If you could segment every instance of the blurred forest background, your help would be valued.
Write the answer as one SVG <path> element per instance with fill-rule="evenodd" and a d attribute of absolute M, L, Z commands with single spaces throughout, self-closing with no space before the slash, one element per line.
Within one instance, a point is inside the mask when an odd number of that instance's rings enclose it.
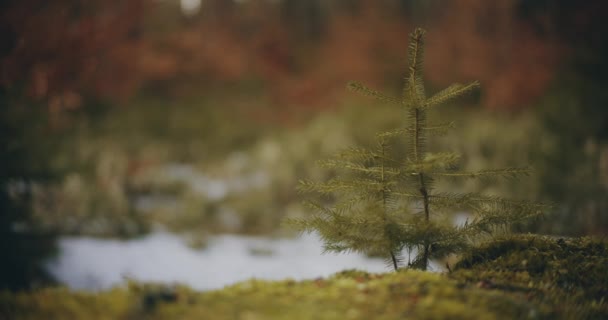
<path fill-rule="evenodd" d="M 520 229 L 555 235 L 608 234 L 608 38 L 604 29 L 608 16 L 608 2 L 557 0 L 180 0 L 4 0 L 0 2 L 0 255 L 0 287 L 16 289 L 41 285 L 51 281 L 39 263 L 55 252 L 54 240 L 65 235 L 132 238 L 159 228 L 188 235 L 193 246 L 204 246 L 206 236 L 219 233 L 278 235 L 283 217 L 304 214 L 295 186 L 300 178 L 324 179 L 333 173 L 314 166 L 315 161 L 349 146 L 373 143 L 374 132 L 399 125 L 400 110 L 345 92 L 346 81 L 355 80 L 397 95 L 403 80 L 409 31 L 418 26 L 428 29 L 426 80 L 431 88 L 439 89 L 454 82 L 481 81 L 482 91 L 460 104 L 438 111 L 438 116 L 456 122 L 456 130 L 432 143 L 437 149 L 463 152 L 466 169 L 532 165 L 536 172 L 527 179 L 500 184 L 470 182 L 440 186 L 460 192 L 470 190 L 557 203 L 549 217 Z"/>

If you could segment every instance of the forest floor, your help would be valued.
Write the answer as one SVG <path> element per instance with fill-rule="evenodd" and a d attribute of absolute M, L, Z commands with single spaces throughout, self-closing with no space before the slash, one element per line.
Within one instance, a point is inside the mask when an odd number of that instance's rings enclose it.
<path fill-rule="evenodd" d="M 216 291 L 198 292 L 186 287 L 135 283 L 96 293 L 71 291 L 64 288 L 42 289 L 27 293 L 0 293 L 0 319 L 404 319 L 608 319 L 608 274 L 604 268 L 608 263 L 608 244 L 603 240 L 584 238 L 564 239 L 527 235 L 497 239 L 466 254 L 459 263 L 451 267 L 452 271 L 444 274 L 409 270 L 388 273 L 374 274 L 358 271 L 343 271 L 330 277 L 297 282 L 292 280 L 272 281 L 248 280 Z"/>

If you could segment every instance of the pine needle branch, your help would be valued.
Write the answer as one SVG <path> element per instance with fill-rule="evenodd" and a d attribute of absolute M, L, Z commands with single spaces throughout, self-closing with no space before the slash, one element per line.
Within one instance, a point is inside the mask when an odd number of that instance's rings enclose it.
<path fill-rule="evenodd" d="M 376 136 L 378 138 L 391 138 L 403 135 L 409 132 L 410 131 L 409 128 L 404 128 L 406 129 L 396 129 L 394 130 L 377 133 Z"/>
<path fill-rule="evenodd" d="M 448 123 L 443 123 L 430 125 L 419 128 L 418 129 L 422 131 L 426 131 L 430 133 L 439 134 L 445 134 L 451 129 L 455 128 L 455 122 L 446 122 Z M 404 128 L 402 129 L 398 129 L 382 132 L 375 135 L 379 138 L 390 138 L 412 133 L 416 130 L 412 128 Z"/>
<path fill-rule="evenodd" d="M 397 99 L 387 96 L 375 90 L 369 88 L 362 84 L 358 82 L 348 82 L 347 88 L 351 91 L 376 99 L 382 102 L 397 104 L 400 102 Z"/>
<path fill-rule="evenodd" d="M 405 83 L 403 93 L 403 103 L 412 108 L 417 108 L 421 107 L 425 100 L 424 86 L 422 81 L 423 63 L 425 30 L 417 27 L 410 36 L 409 52 L 408 56 L 409 68 L 408 76 Z"/>
<path fill-rule="evenodd" d="M 368 168 L 366 168 L 363 164 L 351 161 L 346 160 L 332 159 L 327 159 L 323 160 L 319 160 L 315 163 L 320 167 L 325 168 L 337 168 L 363 172 L 369 172 Z"/>
<path fill-rule="evenodd" d="M 377 177 L 383 173 L 382 168 L 378 166 L 369 166 L 367 167 L 361 164 L 356 163 L 348 161 L 332 159 L 322 160 L 316 162 L 321 167 L 325 168 L 329 168 L 344 169 L 356 172 L 365 174 L 371 177 Z M 400 171 L 396 169 L 392 168 L 384 168 L 384 174 L 394 176 L 400 175 Z"/>
<path fill-rule="evenodd" d="M 505 206 L 524 208 L 530 208 L 540 210 L 545 210 L 552 206 L 546 204 L 521 200 L 514 200 L 502 198 L 503 197 L 482 195 L 475 193 L 437 193 L 430 196 L 431 204 L 433 206 L 437 209 L 449 208 L 476 209 L 482 204 L 493 204 Z"/>
<path fill-rule="evenodd" d="M 315 192 L 320 194 L 329 195 L 338 192 L 345 192 L 349 191 L 363 194 L 367 194 L 371 193 L 374 194 L 382 190 L 383 184 L 375 180 L 359 179 L 346 180 L 332 179 L 324 183 L 320 183 L 309 181 L 300 181 L 298 190 L 305 192 Z"/>
<path fill-rule="evenodd" d="M 367 161 L 371 161 L 379 156 L 378 154 L 374 152 L 364 148 L 356 148 L 352 147 L 347 149 L 340 152 L 338 156 L 342 158 L 357 160 L 365 162 Z"/>
<path fill-rule="evenodd" d="M 447 134 L 449 130 L 455 128 L 455 123 L 453 122 L 449 122 L 447 123 L 435 124 L 429 125 L 419 128 L 421 130 L 430 133 L 428 134 L 438 135 L 442 135 Z"/>
<path fill-rule="evenodd" d="M 467 85 L 458 84 L 454 84 L 443 90 L 439 92 L 427 100 L 425 104 L 426 108 L 432 107 L 443 104 L 453 99 L 464 95 L 471 92 L 476 89 L 480 86 L 478 80 Z"/>
<path fill-rule="evenodd" d="M 493 169 L 489 169 L 472 172 L 436 172 L 430 173 L 437 176 L 456 178 L 463 178 L 467 179 L 478 178 L 516 178 L 522 176 L 527 176 L 531 173 L 531 169 L 528 167 L 516 168 L 518 167 L 510 167 L 512 168 Z"/>
<path fill-rule="evenodd" d="M 425 154 L 425 158 L 423 160 L 416 163 L 412 163 L 408 164 L 405 168 L 405 172 L 411 172 L 424 173 L 439 169 L 444 170 L 448 170 L 453 168 L 457 165 L 461 158 L 459 154 L 451 152 L 447 152 L 443 153 L 429 153 Z"/>

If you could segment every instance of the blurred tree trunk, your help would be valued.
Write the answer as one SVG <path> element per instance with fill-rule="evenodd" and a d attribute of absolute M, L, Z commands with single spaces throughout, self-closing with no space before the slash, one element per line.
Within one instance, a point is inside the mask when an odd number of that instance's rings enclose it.
<path fill-rule="evenodd" d="M 284 20 L 289 29 L 293 32 L 296 38 L 303 39 L 312 40 L 320 38 L 323 34 L 326 26 L 327 8 L 327 1 L 317 0 L 286 0 L 281 3 Z"/>
<path fill-rule="evenodd" d="M 35 157 L 27 140 L 29 127 L 15 116 L 13 103 L 6 94 L 5 89 L 0 86 L 0 153 L 0 255 L 2 259 L 0 266 L 0 289 L 21 290 L 43 285 L 52 282 L 43 265 L 44 260 L 52 255 L 55 251 L 54 234 L 38 230 L 30 217 L 31 213 L 31 183 L 34 179 L 39 180 L 49 179 L 48 172 L 44 170 L 45 163 L 42 157 Z M 43 139 L 41 143 L 45 144 L 47 140 Z"/>

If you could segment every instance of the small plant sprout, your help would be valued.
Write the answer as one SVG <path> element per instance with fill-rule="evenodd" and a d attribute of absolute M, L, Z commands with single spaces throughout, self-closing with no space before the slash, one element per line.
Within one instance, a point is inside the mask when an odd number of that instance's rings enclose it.
<path fill-rule="evenodd" d="M 389 265 L 396 270 L 404 266 L 426 270 L 430 260 L 461 252 L 482 238 L 500 229 L 506 230 L 510 225 L 541 215 L 546 206 L 530 202 L 510 200 L 476 193 L 438 192 L 433 187 L 433 183 L 441 179 L 461 179 L 510 178 L 529 174 L 529 168 L 510 168 L 465 172 L 458 170 L 460 155 L 450 152 L 431 153 L 426 148 L 427 138 L 432 135 L 444 134 L 454 127 L 453 123 L 431 123 L 427 117 L 428 111 L 478 88 L 479 82 L 474 82 L 466 85 L 454 84 L 430 97 L 426 96 L 422 78 L 424 43 L 425 30 L 417 29 L 410 35 L 409 54 L 409 66 L 401 98 L 393 98 L 354 82 L 348 85 L 350 90 L 403 108 L 403 126 L 394 130 L 376 134 L 376 148 L 349 148 L 332 159 L 321 161 L 321 165 L 336 170 L 337 176 L 325 182 L 301 181 L 300 191 L 319 193 L 322 201 L 308 201 L 307 205 L 313 210 L 304 218 L 288 220 L 299 230 L 305 232 L 317 232 L 324 243 L 325 252 L 355 252 L 384 257 Z M 471 218 L 463 225 L 454 225 L 450 216 L 454 209 L 471 213 Z M 413 255 L 406 262 L 402 254 L 405 248 Z"/>

